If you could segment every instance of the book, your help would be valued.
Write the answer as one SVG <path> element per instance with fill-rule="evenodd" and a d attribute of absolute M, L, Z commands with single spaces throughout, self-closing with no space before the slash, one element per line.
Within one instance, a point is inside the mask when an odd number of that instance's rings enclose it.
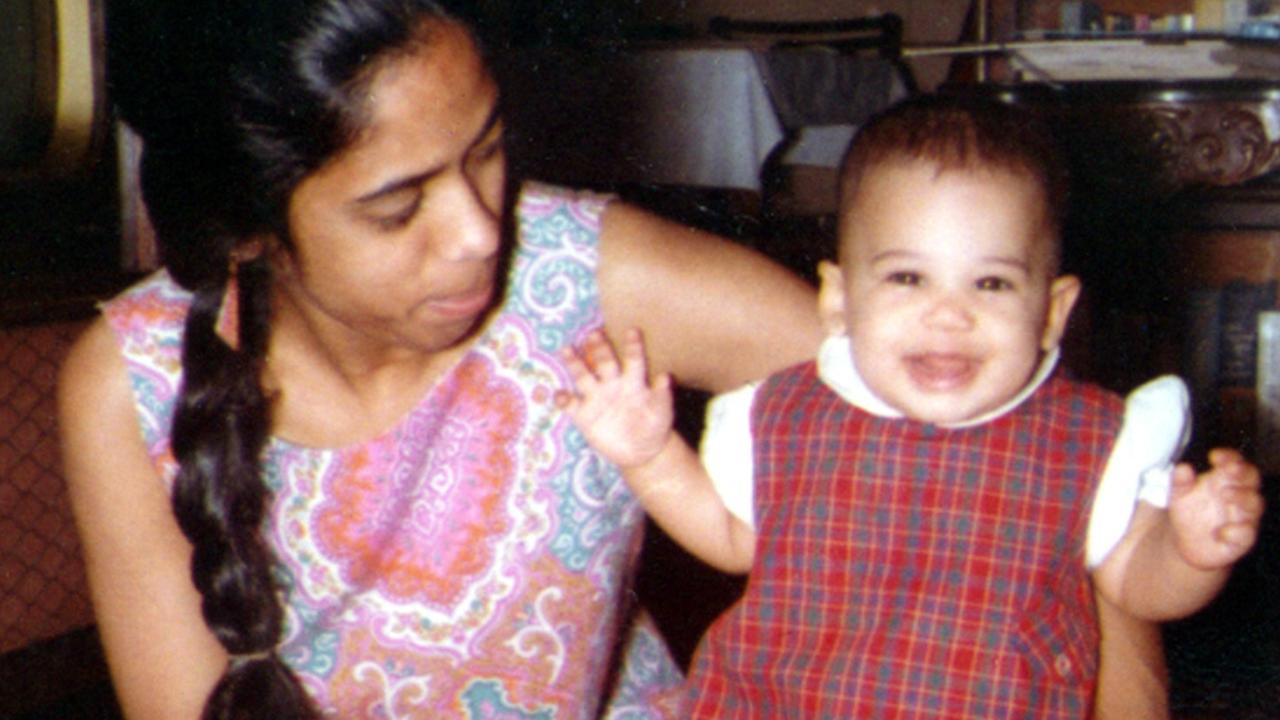
<path fill-rule="evenodd" d="M 1222 445 L 1238 448 L 1252 457 L 1263 449 L 1260 385 L 1280 383 L 1270 378 L 1280 373 L 1280 350 L 1270 338 L 1262 339 L 1263 318 L 1276 313 L 1277 281 L 1255 282 L 1233 280 L 1223 285 L 1192 290 L 1187 295 L 1181 366 L 1191 389 L 1196 426 L 1201 429 L 1199 441 L 1206 447 Z M 1266 359 L 1266 375 L 1262 375 L 1264 351 L 1277 356 L 1275 362 Z"/>
<path fill-rule="evenodd" d="M 1130 34 L 1117 37 L 1087 36 L 1076 38 L 1055 38 L 1004 44 L 1012 66 L 1025 80 L 1061 82 L 1124 80 L 1159 80 L 1163 81 L 1241 79 L 1273 80 L 1280 75 L 1280 41 L 1263 39 L 1237 39 L 1213 36 L 1192 34 L 1156 35 Z"/>
<path fill-rule="evenodd" d="M 1255 444 L 1257 456 L 1255 460 L 1263 474 L 1280 474 L 1280 311 L 1270 310 L 1259 313 L 1257 319 L 1256 420 Z"/>

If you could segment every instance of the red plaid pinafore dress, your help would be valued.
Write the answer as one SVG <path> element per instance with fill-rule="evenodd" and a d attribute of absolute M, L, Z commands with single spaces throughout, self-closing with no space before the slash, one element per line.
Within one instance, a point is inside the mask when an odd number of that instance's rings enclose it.
<path fill-rule="evenodd" d="M 877 418 L 845 402 L 818 379 L 812 362 L 772 376 L 758 391 L 753 408 L 757 550 L 744 597 L 713 624 L 695 655 L 689 682 L 690 718 L 834 718 L 982 718 L 1083 718 L 1089 713 L 1096 674 L 1098 630 L 1083 548 L 1092 496 L 1120 427 L 1123 400 L 1096 387 L 1053 378 L 1009 414 L 973 428 L 950 429 L 912 421 Z"/>

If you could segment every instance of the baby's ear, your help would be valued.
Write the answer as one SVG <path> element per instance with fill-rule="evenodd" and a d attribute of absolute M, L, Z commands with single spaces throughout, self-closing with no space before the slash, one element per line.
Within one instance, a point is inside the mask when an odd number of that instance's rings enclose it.
<path fill-rule="evenodd" d="M 1053 280 L 1049 289 L 1049 302 L 1044 329 L 1041 341 L 1041 350 L 1048 351 L 1058 347 L 1065 333 L 1070 314 L 1081 292 L 1081 281 L 1074 275 L 1062 275 Z"/>
<path fill-rule="evenodd" d="M 839 265 L 830 261 L 824 260 L 818 264 L 818 274 L 820 282 L 818 297 L 818 309 L 821 321 L 829 336 L 837 336 L 846 334 L 847 326 L 845 310 L 846 302 L 845 287 L 843 273 Z"/>

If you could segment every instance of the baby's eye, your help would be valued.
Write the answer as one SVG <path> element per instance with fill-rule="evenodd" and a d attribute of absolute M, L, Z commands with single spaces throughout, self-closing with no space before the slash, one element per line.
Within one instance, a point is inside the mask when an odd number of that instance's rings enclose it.
<path fill-rule="evenodd" d="M 923 277 L 918 273 L 910 271 L 896 271 L 887 275 L 887 281 L 892 284 L 907 286 L 917 286 L 923 283 Z"/>
<path fill-rule="evenodd" d="M 992 276 L 979 279 L 976 283 L 976 287 L 980 290 L 995 291 L 999 291 L 1010 290 L 1014 288 L 1013 283 L 1004 278 Z"/>

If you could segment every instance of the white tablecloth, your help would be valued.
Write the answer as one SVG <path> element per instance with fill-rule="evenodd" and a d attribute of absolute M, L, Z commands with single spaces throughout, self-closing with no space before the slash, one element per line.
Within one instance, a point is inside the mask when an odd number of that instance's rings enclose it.
<path fill-rule="evenodd" d="M 621 68 L 642 106 L 624 119 L 624 140 L 641 161 L 639 179 L 661 183 L 748 189 L 760 189 L 760 171 L 770 152 L 784 139 L 784 130 L 771 104 L 752 52 L 739 49 L 680 49 L 640 52 L 626 59 Z"/>
<path fill-rule="evenodd" d="M 631 49 L 624 52 L 530 50 L 518 59 L 506 81 L 508 115 L 530 153 L 531 171 L 548 179 L 583 184 L 645 183 L 760 190 L 761 170 L 769 156 L 787 136 L 766 89 L 755 48 L 736 46 L 672 46 Z M 806 129 L 792 150 L 797 162 L 835 166 L 853 129 L 853 125 L 831 125 Z"/>

